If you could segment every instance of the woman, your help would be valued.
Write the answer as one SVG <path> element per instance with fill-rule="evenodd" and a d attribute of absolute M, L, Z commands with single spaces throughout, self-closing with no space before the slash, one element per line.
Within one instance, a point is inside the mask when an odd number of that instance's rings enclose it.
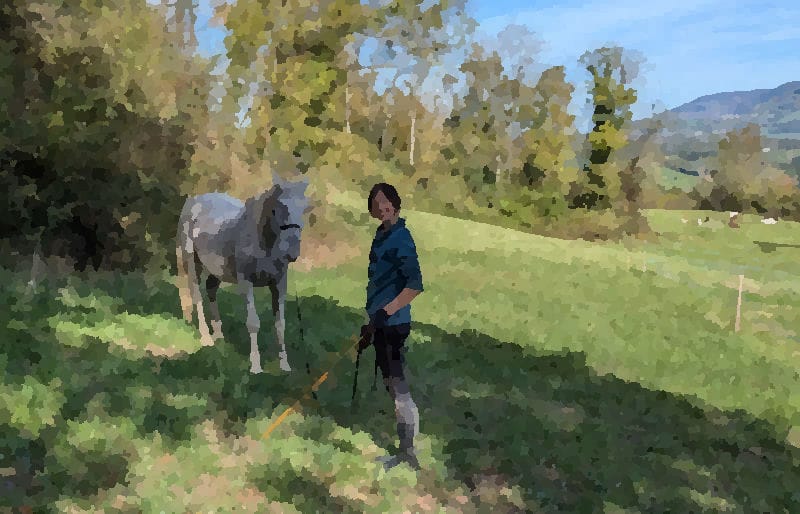
<path fill-rule="evenodd" d="M 387 470 L 403 462 L 408 463 L 413 469 L 420 469 L 413 441 L 419 429 L 418 410 L 411 396 L 404 372 L 405 341 L 410 333 L 411 317 L 411 301 L 424 290 L 415 244 L 403 218 L 399 218 L 401 200 L 395 188 L 387 183 L 378 183 L 372 189 L 368 198 L 368 210 L 373 217 L 381 221 L 372 243 L 368 273 L 369 281 L 367 288 L 366 312 L 370 322 L 362 327 L 365 342 L 371 338 L 375 349 L 377 363 L 381 370 L 385 384 L 395 403 L 400 453 L 395 456 L 378 458 Z"/>

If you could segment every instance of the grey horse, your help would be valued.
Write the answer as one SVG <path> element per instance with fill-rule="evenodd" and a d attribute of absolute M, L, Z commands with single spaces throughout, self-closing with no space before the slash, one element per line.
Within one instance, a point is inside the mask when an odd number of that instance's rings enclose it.
<path fill-rule="evenodd" d="M 184 317 L 191 324 L 194 307 L 197 311 L 202 346 L 212 346 L 214 341 L 223 337 L 216 295 L 221 282 L 235 283 L 247 306 L 246 324 L 250 338 L 251 373 L 263 372 L 257 341 L 260 324 L 254 301 L 254 287 L 268 286 L 271 292 L 276 336 L 280 348 L 279 355 L 280 368 L 284 371 L 291 371 L 285 346 L 285 302 L 287 290 L 288 265 L 299 257 L 304 215 L 308 208 L 308 201 L 305 195 L 308 181 L 286 182 L 273 174 L 273 187 L 243 202 L 223 193 L 210 193 L 188 198 L 180 215 L 176 249 L 180 298 Z M 202 270 L 207 270 L 206 289 L 209 297 L 214 333 L 212 338 L 205 319 L 199 282 Z"/>

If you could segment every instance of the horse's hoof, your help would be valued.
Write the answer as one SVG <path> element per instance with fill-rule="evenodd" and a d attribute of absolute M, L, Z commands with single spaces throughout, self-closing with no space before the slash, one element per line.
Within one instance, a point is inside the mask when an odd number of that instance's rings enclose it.
<path fill-rule="evenodd" d="M 251 374 L 259 374 L 263 373 L 263 370 L 261 366 L 260 365 L 258 366 L 251 366 L 250 371 Z"/>
<path fill-rule="evenodd" d="M 279 366 L 281 370 L 285 372 L 289 372 L 291 371 L 291 367 L 289 366 L 287 353 L 284 351 L 280 351 L 278 355 L 279 359 Z"/>
<path fill-rule="evenodd" d="M 221 327 L 221 322 L 217 321 L 212 321 L 211 324 L 213 329 L 213 333 L 212 337 L 215 341 L 217 340 L 224 339 L 224 338 Z"/>
<path fill-rule="evenodd" d="M 212 346 L 214 345 L 214 341 L 209 334 L 204 334 L 206 335 L 201 336 L 201 345 L 204 346 Z"/>

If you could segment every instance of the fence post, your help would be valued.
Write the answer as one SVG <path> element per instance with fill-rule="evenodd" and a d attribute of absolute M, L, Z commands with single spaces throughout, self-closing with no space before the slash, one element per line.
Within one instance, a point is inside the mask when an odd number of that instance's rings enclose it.
<path fill-rule="evenodd" d="M 737 306 L 736 312 L 735 327 L 735 332 L 738 332 L 740 329 L 741 311 L 742 295 L 743 283 L 744 275 L 740 274 L 739 277 L 739 284 Z"/>

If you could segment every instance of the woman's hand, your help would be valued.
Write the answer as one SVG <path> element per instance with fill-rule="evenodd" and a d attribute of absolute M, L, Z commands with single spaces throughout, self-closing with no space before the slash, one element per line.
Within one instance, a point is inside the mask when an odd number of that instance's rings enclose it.
<path fill-rule="evenodd" d="M 399 310 L 407 305 L 409 305 L 413 299 L 421 293 L 421 291 L 408 288 L 404 288 L 398 296 L 383 308 L 389 316 L 393 315 Z"/>
<path fill-rule="evenodd" d="M 361 327 L 361 331 L 358 348 L 359 352 L 364 350 L 372 344 L 372 339 L 374 332 L 374 328 L 371 324 L 366 324 Z"/>
<path fill-rule="evenodd" d="M 373 318 L 371 323 L 375 329 L 379 329 L 385 327 L 388 320 L 391 315 L 387 312 L 388 311 L 384 308 L 377 311 Z"/>

